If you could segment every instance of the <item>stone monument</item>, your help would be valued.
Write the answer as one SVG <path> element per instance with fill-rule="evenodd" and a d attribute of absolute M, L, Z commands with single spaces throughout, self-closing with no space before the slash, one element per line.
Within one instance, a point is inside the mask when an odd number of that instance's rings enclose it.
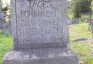
<path fill-rule="evenodd" d="M 3 64 L 78 64 L 78 61 L 77 56 L 74 52 L 67 48 L 67 44 L 69 43 L 69 33 L 66 20 L 67 20 L 66 9 L 67 11 L 66 7 L 67 3 L 66 0 L 11 0 L 11 23 L 13 39 L 14 45 L 13 50 L 12 50 L 6 54 L 3 60 Z"/>
<path fill-rule="evenodd" d="M 0 13 L 0 29 L 1 29 L 3 34 L 7 35 L 11 34 L 8 22 L 6 22 L 5 18 L 6 20 L 5 15 L 5 14 L 2 10 Z"/>

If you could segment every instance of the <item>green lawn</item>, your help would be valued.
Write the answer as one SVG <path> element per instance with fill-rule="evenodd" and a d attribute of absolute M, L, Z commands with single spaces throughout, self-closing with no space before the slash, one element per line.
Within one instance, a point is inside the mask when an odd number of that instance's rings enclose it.
<path fill-rule="evenodd" d="M 92 37 L 91 30 L 88 30 L 88 23 L 83 23 L 81 24 L 74 24 L 69 26 L 70 30 L 69 28 L 70 32 L 69 30 L 70 34 L 70 40 L 72 41 L 76 39 L 85 38 L 91 39 Z"/>
<path fill-rule="evenodd" d="M 88 24 L 87 23 L 83 23 L 81 24 L 76 24 L 68 26 L 70 27 L 69 31 L 70 29 L 69 33 L 70 31 L 70 44 L 68 46 L 78 54 L 79 58 L 80 61 L 78 62 L 91 62 L 88 64 L 92 64 L 92 60 L 93 60 L 91 55 L 90 57 L 91 48 L 92 48 L 91 44 L 91 40 L 92 34 L 91 36 L 91 31 L 88 30 Z M 12 47 L 12 39 L 11 35 L 7 36 L 3 34 L 2 33 L 0 30 L 0 64 L 2 64 L 1 61 L 6 52 Z M 80 39 L 86 39 L 84 40 L 76 41 Z"/>
<path fill-rule="evenodd" d="M 1 30 L 0 32 L 0 64 L 2 64 L 2 62 L 1 62 L 3 57 L 8 50 L 12 47 L 12 40 L 11 35 L 5 36 L 7 35 L 2 34 Z"/>
<path fill-rule="evenodd" d="M 79 61 L 80 63 L 85 62 L 84 64 L 86 64 L 88 62 L 90 63 L 88 64 L 93 64 L 93 58 L 92 56 L 90 56 L 91 51 L 92 47 L 91 42 L 92 37 L 91 30 L 88 30 L 88 24 L 86 23 L 81 23 L 83 24 L 78 24 L 70 25 L 70 30 L 69 28 L 70 32 L 70 45 L 69 43 L 70 48 L 76 52 L 77 53 L 79 57 Z M 83 39 L 83 40 L 82 41 L 82 39 Z M 92 63 L 91 63 L 91 62 L 92 62 Z"/>

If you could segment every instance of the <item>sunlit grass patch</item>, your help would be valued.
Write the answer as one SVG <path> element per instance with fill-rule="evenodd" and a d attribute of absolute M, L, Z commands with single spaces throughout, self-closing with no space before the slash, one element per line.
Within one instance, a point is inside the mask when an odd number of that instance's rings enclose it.
<path fill-rule="evenodd" d="M 11 35 L 7 35 L 9 36 L 2 34 L 2 31 L 0 29 L 0 64 L 2 64 L 2 59 L 5 54 L 12 46 L 12 39 Z"/>

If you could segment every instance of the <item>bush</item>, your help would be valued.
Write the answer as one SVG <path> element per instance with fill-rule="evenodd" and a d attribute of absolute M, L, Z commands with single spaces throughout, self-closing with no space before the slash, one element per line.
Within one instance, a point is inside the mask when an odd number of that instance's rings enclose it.
<path fill-rule="evenodd" d="M 74 18 L 80 18 L 82 13 L 89 13 L 91 10 L 91 2 L 93 1 L 89 0 L 76 0 L 75 2 L 76 4 L 74 10 Z"/>
<path fill-rule="evenodd" d="M 81 10 L 80 5 L 80 0 L 79 0 L 75 2 L 76 4 L 74 7 L 74 16 L 75 18 L 79 18 L 81 16 L 80 13 Z"/>

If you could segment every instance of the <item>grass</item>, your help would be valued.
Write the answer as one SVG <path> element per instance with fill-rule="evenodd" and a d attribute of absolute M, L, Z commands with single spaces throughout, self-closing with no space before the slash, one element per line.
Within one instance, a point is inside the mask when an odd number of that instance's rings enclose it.
<path fill-rule="evenodd" d="M 92 64 L 93 64 L 93 58 L 90 54 L 92 48 L 91 43 L 91 38 L 92 36 L 91 31 L 88 30 L 88 24 L 87 23 L 84 23 L 80 24 L 76 24 L 68 26 L 70 27 L 69 31 L 70 29 L 69 33 L 70 31 L 70 44 L 68 46 L 77 53 L 79 58 L 79 62 L 82 63 L 82 62 L 85 63 L 89 64 L 87 63 Z M 11 35 L 5 36 L 7 35 L 2 34 L 1 30 L 0 32 L 0 64 L 2 64 L 2 62 L 1 62 L 3 57 L 8 50 L 12 47 L 12 39 Z M 81 38 L 85 38 L 88 40 L 76 41 L 75 40 L 79 39 L 83 39 Z"/>
<path fill-rule="evenodd" d="M 72 41 L 76 39 L 85 38 L 91 39 L 92 36 L 91 31 L 88 30 L 88 24 L 86 23 L 81 23 L 83 24 L 78 24 L 70 25 L 70 40 Z"/>
<path fill-rule="evenodd" d="M 0 64 L 2 64 L 2 59 L 5 54 L 12 46 L 12 39 L 11 35 L 7 35 L 9 36 L 2 34 L 1 29 L 0 31 Z"/>
<path fill-rule="evenodd" d="M 90 64 L 92 64 L 93 62 L 93 57 L 89 54 L 91 53 L 92 45 L 91 41 L 92 37 L 91 31 L 88 30 L 88 24 L 86 23 L 82 23 L 84 24 L 78 24 L 70 25 L 70 44 L 69 45 L 71 49 L 75 51 L 78 55 L 79 59 L 79 63 L 82 63 L 83 61 L 83 64 L 87 64 L 87 62 Z M 86 39 L 84 40 L 79 40 L 81 39 Z"/>

